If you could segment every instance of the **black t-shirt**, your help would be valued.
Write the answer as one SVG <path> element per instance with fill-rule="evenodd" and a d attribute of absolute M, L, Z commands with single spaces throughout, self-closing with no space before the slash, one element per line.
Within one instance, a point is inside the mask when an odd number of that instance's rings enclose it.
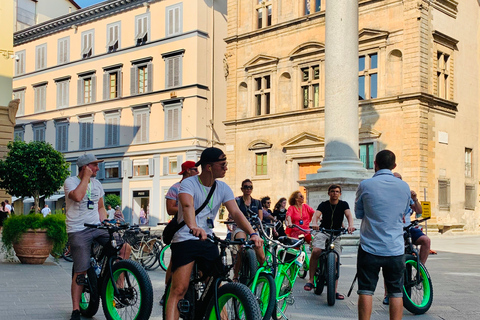
<path fill-rule="evenodd" d="M 262 210 L 262 208 L 260 200 L 254 199 L 252 197 L 250 205 L 251 206 L 246 206 L 243 200 L 243 197 L 237 197 L 236 200 L 237 204 L 239 208 L 246 217 L 250 217 L 250 215 L 247 210 L 247 207 L 253 212 L 253 213 L 258 214 L 259 210 Z"/>
<path fill-rule="evenodd" d="M 277 218 L 277 220 L 281 221 L 285 221 L 286 217 L 287 210 L 285 208 L 284 211 L 276 210 L 273 211 L 272 215 Z"/>
<path fill-rule="evenodd" d="M 345 210 L 349 209 L 349 206 L 347 202 L 340 200 L 337 205 L 332 205 L 329 201 L 325 201 L 319 204 L 317 210 L 322 213 L 322 220 L 320 226 L 327 229 L 340 229 L 342 225 L 345 214 Z"/>

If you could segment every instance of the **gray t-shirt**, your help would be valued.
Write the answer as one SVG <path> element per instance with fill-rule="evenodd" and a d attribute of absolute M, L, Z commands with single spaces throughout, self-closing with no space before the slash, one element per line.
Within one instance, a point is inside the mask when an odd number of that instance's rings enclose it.
<path fill-rule="evenodd" d="M 67 233 L 77 232 L 86 229 L 84 225 L 85 223 L 92 224 L 100 224 L 100 218 L 98 210 L 98 202 L 104 195 L 104 191 L 100 182 L 94 178 L 91 178 L 84 197 L 79 203 L 69 198 L 69 192 L 75 190 L 80 183 L 80 178 L 76 176 L 67 178 L 64 184 L 65 197 L 66 201 L 66 217 Z M 94 204 L 94 208 L 89 210 L 87 206 L 89 193 L 90 195 L 90 200 L 92 200 Z"/>
<path fill-rule="evenodd" d="M 207 226 L 207 218 L 214 220 L 222 203 L 232 200 L 234 200 L 233 192 L 227 184 L 221 181 L 217 181 L 216 188 L 209 203 L 205 207 L 196 217 L 196 221 L 197 225 L 205 230 L 207 234 L 212 234 L 212 230 Z M 211 187 L 206 187 L 200 184 L 198 175 L 182 180 L 179 194 L 185 193 L 194 197 L 194 208 L 199 208 L 204 202 L 207 196 L 210 191 Z M 189 240 L 198 240 L 200 239 L 189 233 L 189 229 L 187 225 L 185 225 L 176 233 L 172 240 L 173 243 Z M 178 218 L 179 222 L 183 221 L 183 210 L 181 205 L 179 205 Z"/>

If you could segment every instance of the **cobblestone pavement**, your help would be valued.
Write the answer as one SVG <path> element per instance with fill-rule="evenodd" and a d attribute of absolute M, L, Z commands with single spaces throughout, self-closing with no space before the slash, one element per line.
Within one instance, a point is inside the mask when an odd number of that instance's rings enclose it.
<path fill-rule="evenodd" d="M 404 310 L 404 319 L 414 318 L 423 320 L 438 319 L 456 320 L 471 319 L 480 319 L 478 285 L 480 281 L 480 272 L 477 268 L 480 264 L 480 235 L 463 236 L 438 236 L 432 235 L 432 248 L 438 251 L 438 255 L 430 255 L 427 266 L 433 280 L 434 292 L 434 299 L 432 307 L 425 315 L 415 316 Z M 0 255 L 0 320 L 53 319 L 69 319 L 71 311 L 70 288 L 71 263 L 61 260 L 56 262 L 50 257 L 44 265 L 25 265 L 5 261 Z M 298 279 L 294 289 L 295 303 L 287 308 L 287 315 L 290 320 L 317 319 L 357 319 L 357 296 L 355 291 L 343 301 L 337 301 L 334 307 L 327 306 L 325 294 L 319 297 L 302 289 L 307 280 Z M 354 276 L 356 259 L 355 248 L 351 247 L 345 249 L 341 259 L 342 264 L 338 291 L 346 295 Z M 155 300 L 151 319 L 162 319 L 160 306 L 158 302 L 163 292 L 164 272 L 158 269 L 149 273 L 154 288 Z M 381 278 L 375 295 L 372 319 L 388 319 L 388 308 L 382 304 L 383 294 L 383 282 Z M 92 319 L 105 319 L 100 307 L 99 313 Z"/>

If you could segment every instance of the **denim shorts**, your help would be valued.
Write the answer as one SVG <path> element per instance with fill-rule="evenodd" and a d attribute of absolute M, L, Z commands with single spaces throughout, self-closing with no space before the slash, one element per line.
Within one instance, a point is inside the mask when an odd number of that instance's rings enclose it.
<path fill-rule="evenodd" d="M 380 268 L 382 269 L 388 296 L 395 298 L 401 298 L 403 295 L 403 280 L 405 268 L 405 262 L 404 255 L 396 256 L 378 256 L 366 252 L 359 246 L 357 258 L 358 292 L 359 295 L 373 295 L 375 291 L 379 276 Z"/>

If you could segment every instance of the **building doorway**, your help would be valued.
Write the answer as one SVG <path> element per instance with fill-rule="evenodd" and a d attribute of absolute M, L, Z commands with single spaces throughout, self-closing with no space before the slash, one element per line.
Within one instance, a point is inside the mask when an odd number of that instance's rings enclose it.
<path fill-rule="evenodd" d="M 149 225 L 150 216 L 149 207 L 149 193 L 148 189 L 143 191 L 133 191 L 132 216 L 132 223 L 142 225 Z"/>

